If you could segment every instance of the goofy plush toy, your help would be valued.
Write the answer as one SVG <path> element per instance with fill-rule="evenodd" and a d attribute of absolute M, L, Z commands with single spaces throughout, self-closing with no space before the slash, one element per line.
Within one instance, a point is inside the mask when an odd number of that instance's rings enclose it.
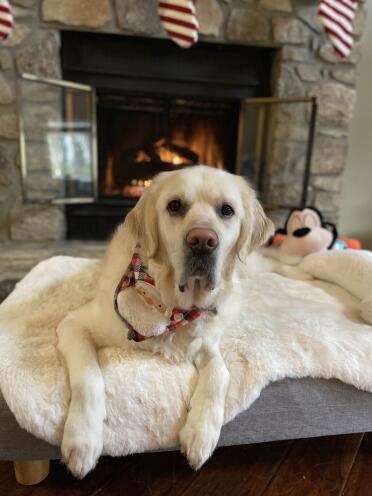
<path fill-rule="evenodd" d="M 321 213 L 315 207 L 307 207 L 303 209 L 293 209 L 286 220 L 285 227 L 277 230 L 272 244 L 279 246 L 282 251 L 288 255 L 302 257 L 318 251 L 334 248 L 337 240 L 338 233 L 335 225 L 324 221 Z"/>

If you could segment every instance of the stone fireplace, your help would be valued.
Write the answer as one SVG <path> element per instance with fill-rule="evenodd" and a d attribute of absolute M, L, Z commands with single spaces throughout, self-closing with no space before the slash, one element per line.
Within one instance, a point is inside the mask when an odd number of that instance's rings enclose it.
<path fill-rule="evenodd" d="M 97 212 L 92 205 L 25 205 L 22 200 L 16 86 L 17 74 L 28 73 L 44 78 L 63 79 L 89 84 L 101 88 L 98 95 L 99 135 L 110 134 L 98 151 L 102 166 L 99 179 L 100 196 L 111 200 L 119 195 L 128 198 L 122 205 L 107 202 L 112 213 L 112 226 L 123 214 L 123 205 L 129 207 L 150 179 L 156 162 L 160 170 L 178 163 L 209 162 L 234 170 L 236 150 L 229 135 L 236 125 L 237 110 L 227 92 L 238 92 L 241 85 L 228 84 L 233 47 L 239 51 L 240 71 L 249 77 L 256 76 L 251 70 L 268 64 L 261 79 L 259 92 L 240 96 L 316 97 L 318 102 L 318 121 L 307 200 L 323 211 L 327 219 L 337 222 L 350 123 L 353 115 L 357 66 L 360 55 L 359 39 L 362 34 L 366 12 L 364 4 L 359 10 L 355 24 L 357 40 L 352 56 L 344 63 L 339 60 L 326 40 L 316 17 L 317 2 L 312 0 L 197 0 L 197 13 L 200 24 L 201 43 L 183 56 L 189 59 L 200 57 L 200 69 L 213 65 L 212 50 L 226 50 L 228 55 L 218 74 L 212 72 L 209 76 L 209 91 L 226 91 L 225 99 L 219 94 L 216 101 L 205 94 L 192 94 L 180 101 L 179 92 L 168 86 L 162 91 L 152 89 L 153 95 L 146 102 L 148 110 L 152 109 L 152 122 L 136 113 L 137 122 L 148 130 L 146 143 L 136 141 L 125 119 L 139 105 L 143 112 L 145 102 L 123 92 L 123 78 L 119 70 L 109 75 L 99 66 L 110 60 L 136 62 L 136 50 L 141 45 L 143 57 L 137 59 L 138 66 L 145 60 L 151 73 L 158 66 L 164 74 L 171 63 L 168 52 L 177 53 L 181 50 L 167 41 L 159 23 L 155 0 L 93 0 L 87 1 L 27 0 L 13 0 L 16 23 L 12 37 L 0 46 L 0 239 L 5 247 L 14 249 L 15 242 L 46 244 L 72 237 L 76 219 L 85 217 L 91 222 Z M 277 114 L 272 135 L 273 168 L 280 169 L 280 179 L 276 184 L 276 194 L 284 204 L 292 204 L 301 187 L 300 171 L 303 160 L 303 144 L 307 137 L 309 113 L 287 109 Z M 147 166 L 147 177 L 118 176 L 114 171 L 115 161 L 122 159 L 123 153 L 132 166 L 132 171 L 138 161 Z M 145 46 L 158 43 L 161 56 L 154 62 L 145 57 Z M 124 39 L 127 44 L 126 52 L 104 50 L 106 41 L 111 39 L 120 46 Z M 115 134 L 121 125 L 126 130 L 127 146 L 121 149 L 116 144 L 121 140 Z M 96 64 L 94 74 L 80 63 L 82 54 L 86 63 Z M 39 164 L 46 158 L 36 150 L 32 161 Z M 203 136 L 194 133 L 204 114 Z M 182 78 L 177 84 L 190 88 L 193 84 Z M 117 122 L 110 133 L 107 127 L 107 121 Z M 202 144 L 208 140 L 208 155 Z M 130 86 L 132 79 L 128 77 L 125 84 Z M 220 124 L 224 115 L 225 128 Z M 227 139 L 222 145 L 221 136 Z M 177 69 L 182 72 L 184 64 Z"/>

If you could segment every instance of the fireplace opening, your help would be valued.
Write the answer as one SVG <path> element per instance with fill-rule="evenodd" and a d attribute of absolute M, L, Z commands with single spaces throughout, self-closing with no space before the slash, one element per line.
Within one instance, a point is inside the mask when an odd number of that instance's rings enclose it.
<path fill-rule="evenodd" d="M 156 173 L 201 163 L 237 173 L 246 173 L 238 169 L 239 131 L 242 116 L 241 101 L 247 98 L 271 96 L 271 72 L 276 49 L 268 47 L 252 47 L 229 44 L 199 42 L 190 49 L 184 51 L 168 40 L 71 31 L 61 31 L 61 55 L 63 79 L 92 86 L 97 94 L 97 147 L 98 151 L 97 196 L 92 204 L 66 204 L 67 234 L 68 239 L 106 239 L 135 204 Z"/>
<path fill-rule="evenodd" d="M 160 172 L 175 170 L 182 167 L 195 165 L 200 163 L 234 172 L 236 159 L 237 130 L 239 111 L 239 107 L 235 102 L 201 100 L 182 98 L 162 98 L 130 97 L 103 93 L 98 96 L 97 117 L 98 121 L 99 179 L 99 194 L 101 198 L 138 198 L 151 183 L 153 176 Z"/>

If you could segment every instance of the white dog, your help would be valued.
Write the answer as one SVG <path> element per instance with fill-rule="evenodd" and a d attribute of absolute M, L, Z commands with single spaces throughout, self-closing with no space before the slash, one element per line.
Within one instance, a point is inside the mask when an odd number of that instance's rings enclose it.
<path fill-rule="evenodd" d="M 272 232 L 272 223 L 266 216 L 253 191 L 241 177 L 206 166 L 195 166 L 172 172 L 159 174 L 116 232 L 108 248 L 98 285 L 95 299 L 81 308 L 67 315 L 58 328 L 59 349 L 64 357 L 69 374 L 71 397 L 61 448 L 64 461 L 75 476 L 84 477 L 95 465 L 103 448 L 103 427 L 105 419 L 105 387 L 96 352 L 97 348 L 108 346 L 123 346 L 129 333 L 141 340 L 146 338 L 135 325 L 136 320 L 129 322 L 121 315 L 119 296 L 127 288 L 138 291 L 137 304 L 143 299 L 143 313 L 149 312 L 148 303 L 160 306 L 165 321 L 164 329 L 158 326 L 155 334 L 162 334 L 142 341 L 136 345 L 168 356 L 191 360 L 197 367 L 199 378 L 189 406 L 187 420 L 179 435 L 181 447 L 192 467 L 197 469 L 209 458 L 217 444 L 224 418 L 224 406 L 229 380 L 229 374 L 219 350 L 221 335 L 226 327 L 233 325 L 234 319 L 239 318 L 239 292 L 233 289 L 238 281 L 236 267 L 237 261 L 262 244 Z M 146 296 L 146 284 L 136 288 L 134 271 L 127 271 L 135 251 L 145 270 L 139 278 L 151 283 L 152 291 Z"/>

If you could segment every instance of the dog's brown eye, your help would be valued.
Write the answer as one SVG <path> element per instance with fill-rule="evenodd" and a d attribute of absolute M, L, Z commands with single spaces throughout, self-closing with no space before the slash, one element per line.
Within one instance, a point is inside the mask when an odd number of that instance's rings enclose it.
<path fill-rule="evenodd" d="M 233 216 L 234 212 L 233 208 L 229 205 L 227 204 L 223 204 L 221 207 L 220 214 L 221 212 L 221 216 L 228 218 Z"/>
<path fill-rule="evenodd" d="M 181 211 L 182 205 L 180 200 L 173 200 L 169 202 L 167 206 L 168 211 L 172 213 L 177 213 Z"/>

